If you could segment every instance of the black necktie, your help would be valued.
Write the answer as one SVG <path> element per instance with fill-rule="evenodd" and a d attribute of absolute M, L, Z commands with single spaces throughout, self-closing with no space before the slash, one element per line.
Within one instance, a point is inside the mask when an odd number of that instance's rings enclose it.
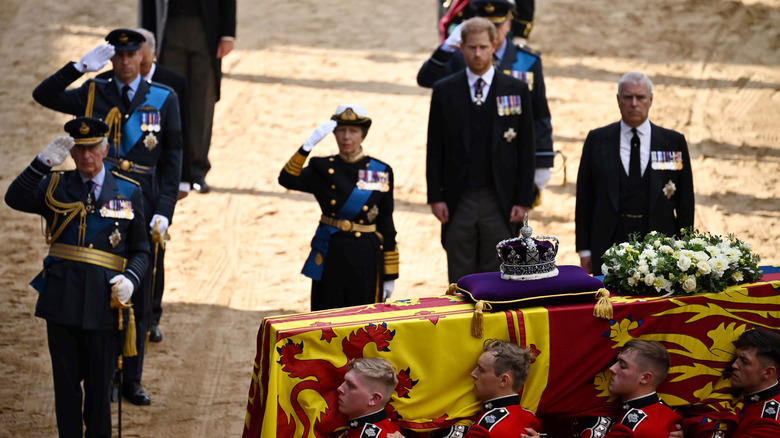
<path fill-rule="evenodd" d="M 632 128 L 633 135 L 630 141 L 631 146 L 629 166 L 629 179 L 633 180 L 637 180 L 641 179 L 640 158 L 640 140 L 638 136 L 636 128 Z"/>
<path fill-rule="evenodd" d="M 480 76 L 475 83 L 475 103 L 478 105 L 482 105 L 483 101 L 483 88 L 485 84 L 485 82 Z"/>
<path fill-rule="evenodd" d="M 89 214 L 94 210 L 94 196 L 93 191 L 95 184 L 91 179 L 84 182 L 88 193 L 86 201 L 86 209 Z"/>
<path fill-rule="evenodd" d="M 122 100 L 125 107 L 125 109 L 129 109 L 130 107 L 131 102 L 129 96 L 129 92 L 130 88 L 129 85 L 125 85 L 122 89 Z"/>

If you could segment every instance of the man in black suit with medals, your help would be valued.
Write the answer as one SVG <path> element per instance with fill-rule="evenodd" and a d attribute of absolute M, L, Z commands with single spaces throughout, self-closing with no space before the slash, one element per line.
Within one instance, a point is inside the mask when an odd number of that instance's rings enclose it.
<path fill-rule="evenodd" d="M 181 121 L 177 96 L 170 88 L 142 80 L 140 73 L 141 55 L 138 50 L 145 37 L 135 31 L 127 29 L 116 29 L 106 36 L 107 44 L 101 45 L 90 51 L 77 63 L 68 63 L 56 73 L 43 81 L 32 93 L 35 100 L 48 108 L 74 115 L 85 114 L 104 119 L 111 129 L 109 137 L 110 147 L 104 165 L 139 182 L 143 191 L 144 211 L 148 212 L 150 242 L 154 228 L 164 237 L 171 222 L 178 195 L 181 170 L 182 148 Z M 152 267 L 150 263 L 139 290 L 132 296 L 136 317 L 138 356 L 126 359 L 124 363 L 123 393 L 133 404 L 150 405 L 150 398 L 141 385 L 141 381 L 146 335 L 150 318 Z M 108 80 L 92 79 L 75 89 L 65 89 L 85 73 L 100 70 L 111 59 L 114 77 Z"/>
<path fill-rule="evenodd" d="M 479 16 L 490 20 L 496 28 L 499 43 L 493 55 L 495 65 L 497 70 L 525 81 L 529 88 L 531 105 L 533 110 L 536 142 L 536 166 L 534 180 L 537 194 L 550 182 L 555 154 L 553 147 L 551 116 L 546 95 L 546 88 L 543 71 L 541 54 L 527 46 L 525 42 L 530 33 L 532 27 L 534 4 L 533 0 L 521 0 L 516 3 L 505 0 L 470 0 L 465 7 L 458 5 L 463 17 Z M 467 68 L 463 55 L 459 50 L 462 23 L 455 27 L 446 39 L 423 64 L 418 72 L 417 81 L 420 86 L 431 88 L 437 80 Z M 511 32 L 515 25 L 522 28 L 522 32 L 515 35 L 515 41 L 523 41 L 519 44 L 513 43 Z"/>
<path fill-rule="evenodd" d="M 86 427 L 86 437 L 110 437 L 112 432 L 109 387 L 116 360 L 118 313 L 110 304 L 112 297 L 126 304 L 138 288 L 150 257 L 150 252 L 141 191 L 137 183 L 113 171 L 108 171 L 101 161 L 108 151 L 107 125 L 98 119 L 79 117 L 64 124 L 67 134 L 52 141 L 10 185 L 5 196 L 6 203 L 16 210 L 41 215 L 47 222 L 46 237 L 50 250 L 43 263 L 43 270 L 30 284 L 40 293 L 34 315 L 45 319 L 53 373 L 56 418 L 60 437 L 82 437 Z M 69 153 L 76 164 L 76 170 L 52 173 L 52 167 L 62 164 Z M 126 313 L 122 320 L 128 321 Z"/>
<path fill-rule="evenodd" d="M 467 65 L 466 69 L 442 79 L 434 85 L 429 118 L 427 152 L 427 197 L 433 213 L 442 224 L 442 243 L 447 253 L 449 282 L 457 282 L 463 275 L 500 270 L 495 247 L 502 240 L 515 236 L 518 225 L 532 205 L 535 161 L 534 123 L 528 87 L 524 82 L 495 70 L 492 63 L 494 51 L 499 42 L 495 26 L 484 18 L 474 17 L 463 24 L 461 50 Z"/>
<path fill-rule="evenodd" d="M 653 101 L 652 82 L 645 74 L 630 71 L 619 80 L 617 99 L 622 117 L 621 121 L 590 131 L 584 143 L 578 174 L 575 217 L 576 227 L 576 248 L 579 253 L 582 267 L 588 272 L 597 275 L 602 274 L 602 255 L 614 244 L 628 241 L 629 235 L 636 233 L 642 237 L 652 230 L 669 235 L 678 235 L 682 228 L 692 227 L 694 222 L 694 187 L 687 143 L 683 134 L 654 125 L 647 119 Z"/>
<path fill-rule="evenodd" d="M 149 82 L 155 82 L 172 88 L 178 99 L 181 118 L 182 144 L 182 157 L 181 180 L 179 186 L 178 200 L 185 198 L 189 193 L 191 186 L 190 163 L 189 133 L 187 127 L 188 120 L 187 81 L 185 77 L 178 73 L 163 66 L 156 62 L 156 41 L 154 35 L 146 29 L 140 28 L 135 30 L 146 39 L 140 46 L 139 51 L 142 57 L 140 65 L 140 74 L 143 80 Z M 156 254 L 157 270 L 153 280 L 151 320 L 149 328 L 149 341 L 161 343 L 163 336 L 159 327 L 162 311 L 161 304 L 164 291 L 164 259 L 165 249 L 161 244 L 157 249 Z M 114 76 L 114 71 L 107 71 L 98 75 L 97 78 L 109 80 Z"/>

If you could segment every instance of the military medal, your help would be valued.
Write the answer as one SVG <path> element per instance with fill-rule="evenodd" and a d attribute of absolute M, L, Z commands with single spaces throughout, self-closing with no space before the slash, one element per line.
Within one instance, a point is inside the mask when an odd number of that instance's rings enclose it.
<path fill-rule="evenodd" d="M 683 170 L 683 161 L 682 152 L 678 151 L 651 151 L 651 168 L 654 170 Z"/>
<path fill-rule="evenodd" d="M 504 73 L 522 81 L 526 83 L 530 91 L 534 90 L 533 89 L 533 83 L 534 73 L 529 71 L 508 70 L 504 70 Z"/>
<path fill-rule="evenodd" d="M 117 248 L 116 247 L 121 241 L 122 240 L 121 235 L 118 228 L 116 228 L 111 234 L 109 237 L 109 242 L 113 248 Z M 118 227 L 118 222 L 114 225 Z"/>
<path fill-rule="evenodd" d="M 132 205 L 132 201 L 125 199 L 115 199 L 111 200 L 100 208 L 100 215 L 103 217 L 131 220 L 134 218 L 134 214 Z"/>
<path fill-rule="evenodd" d="M 149 132 L 144 139 L 144 144 L 146 148 L 150 151 L 155 148 L 158 142 L 156 136 L 151 132 Z"/>
<path fill-rule="evenodd" d="M 356 184 L 356 187 L 361 190 L 368 190 L 385 192 L 389 191 L 389 172 L 377 171 L 362 169 L 358 173 L 358 180 Z"/>
<path fill-rule="evenodd" d="M 510 143 L 516 138 L 517 134 L 513 127 L 509 127 L 504 133 L 503 136 L 506 140 L 506 141 Z"/>
<path fill-rule="evenodd" d="M 522 114 L 521 99 L 520 95 L 510 95 L 506 96 L 496 96 L 497 106 L 497 111 L 499 116 L 519 115 Z"/>

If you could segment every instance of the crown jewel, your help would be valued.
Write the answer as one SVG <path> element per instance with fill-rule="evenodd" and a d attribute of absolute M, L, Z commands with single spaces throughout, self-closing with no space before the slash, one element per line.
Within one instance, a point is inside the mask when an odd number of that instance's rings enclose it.
<path fill-rule="evenodd" d="M 553 277 L 557 275 L 556 258 L 559 245 L 558 239 L 552 236 L 543 236 L 531 237 L 533 230 L 528 224 L 528 216 L 526 213 L 520 237 L 503 240 L 496 245 L 497 254 L 501 262 L 500 270 L 502 280 L 532 280 Z"/>

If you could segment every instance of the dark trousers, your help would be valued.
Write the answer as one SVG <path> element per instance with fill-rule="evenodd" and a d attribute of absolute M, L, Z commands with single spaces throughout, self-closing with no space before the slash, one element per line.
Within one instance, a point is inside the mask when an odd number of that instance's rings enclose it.
<path fill-rule="evenodd" d="M 500 241 L 512 237 L 512 231 L 508 225 L 508 218 L 504 218 L 495 191 L 491 188 L 466 189 L 460 199 L 455 212 L 451 214 L 450 219 L 443 229 L 444 234 L 443 241 L 444 247 L 447 253 L 448 277 L 450 283 L 456 283 L 463 276 L 476 273 L 499 271 L 500 263 L 497 257 L 496 246 Z"/>
<path fill-rule="evenodd" d="M 165 251 L 162 247 L 158 248 L 156 277 L 154 281 L 152 292 L 151 325 L 155 327 L 159 325 L 162 313 L 162 306 L 161 306 L 164 289 L 164 255 Z M 149 263 L 154 263 L 154 247 L 152 247 L 152 256 Z"/>
<path fill-rule="evenodd" d="M 191 175 L 194 180 L 203 179 L 211 167 L 208 157 L 211 139 L 213 118 L 216 101 L 216 77 L 215 68 L 200 17 L 169 17 L 160 54 L 160 63 L 185 76 L 187 80 L 190 111 L 189 127 L 190 131 L 189 139 L 191 152 Z"/>
<path fill-rule="evenodd" d="M 118 338 L 116 330 L 85 330 L 79 327 L 67 326 L 47 321 L 48 344 L 51 358 L 55 395 L 55 406 L 59 438 L 103 437 L 111 438 L 110 382 L 116 365 L 115 355 Z M 81 381 L 85 387 L 82 393 Z"/>
<path fill-rule="evenodd" d="M 379 291 L 381 253 L 380 244 L 376 235 L 365 235 L 359 238 L 352 237 L 350 233 L 341 232 L 333 236 L 330 241 L 329 250 L 324 262 L 323 276 L 320 281 L 312 281 L 311 306 L 312 311 L 353 306 L 365 304 L 372 304 L 380 301 L 382 297 L 378 295 Z"/>

